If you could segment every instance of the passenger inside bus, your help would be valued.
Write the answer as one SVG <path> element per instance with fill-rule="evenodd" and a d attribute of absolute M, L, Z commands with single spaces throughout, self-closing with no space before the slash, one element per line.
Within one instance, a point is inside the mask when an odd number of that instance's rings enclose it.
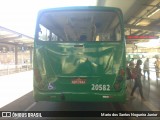
<path fill-rule="evenodd" d="M 87 36 L 85 35 L 81 35 L 79 40 L 82 41 L 87 41 Z"/>

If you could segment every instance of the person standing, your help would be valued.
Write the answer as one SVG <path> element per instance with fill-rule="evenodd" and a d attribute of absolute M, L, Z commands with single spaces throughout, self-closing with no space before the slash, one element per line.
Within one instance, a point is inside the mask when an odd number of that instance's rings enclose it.
<path fill-rule="evenodd" d="M 145 75 L 147 71 L 148 79 L 149 81 L 150 77 L 148 76 L 150 76 L 149 67 L 149 58 L 147 58 L 144 63 L 143 66 L 144 77 L 145 79 Z"/>
<path fill-rule="evenodd" d="M 127 82 L 126 80 L 127 85 L 127 89 L 131 86 L 131 82 L 132 76 L 131 75 L 131 71 L 128 65 L 128 62 L 126 65 L 126 76 Z M 130 86 L 129 87 L 129 85 L 130 85 Z"/>
<path fill-rule="evenodd" d="M 157 58 L 157 59 L 154 64 L 155 66 L 156 74 L 156 78 L 158 81 L 158 79 L 160 76 L 159 77 L 160 71 L 160 58 Z"/>
<path fill-rule="evenodd" d="M 144 98 L 142 89 L 141 76 L 142 76 L 141 71 L 140 64 L 141 66 L 142 62 L 141 60 L 137 60 L 136 66 L 135 66 L 134 70 L 136 74 L 134 85 L 134 87 L 132 89 L 131 93 L 131 97 L 133 97 L 134 92 L 138 86 L 140 94 L 142 100 L 145 100 L 145 98 Z"/>
<path fill-rule="evenodd" d="M 132 70 L 134 67 L 134 58 L 132 58 L 129 64 L 129 68 Z"/>

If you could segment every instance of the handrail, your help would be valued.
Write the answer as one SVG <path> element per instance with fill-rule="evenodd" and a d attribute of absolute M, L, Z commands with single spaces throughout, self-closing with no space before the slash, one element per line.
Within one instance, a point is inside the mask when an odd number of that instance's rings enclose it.
<path fill-rule="evenodd" d="M 13 65 L 2 65 L 1 63 L 0 68 L 0 76 L 5 75 L 11 74 L 15 73 L 22 72 L 30 70 L 34 69 L 33 68 L 32 64 L 27 64 Z"/>

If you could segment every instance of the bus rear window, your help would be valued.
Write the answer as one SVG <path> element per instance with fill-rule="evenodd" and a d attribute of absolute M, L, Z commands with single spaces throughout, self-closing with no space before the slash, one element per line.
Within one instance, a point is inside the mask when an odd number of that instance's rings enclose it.
<path fill-rule="evenodd" d="M 39 26 L 38 35 L 38 39 L 42 41 L 61 41 L 65 42 L 76 41 L 82 42 L 89 41 L 121 41 L 122 37 L 122 27 L 117 13 L 116 12 L 96 11 L 60 11 L 56 12 L 54 11 L 52 12 L 48 12 L 43 14 L 40 18 L 38 28 Z"/>

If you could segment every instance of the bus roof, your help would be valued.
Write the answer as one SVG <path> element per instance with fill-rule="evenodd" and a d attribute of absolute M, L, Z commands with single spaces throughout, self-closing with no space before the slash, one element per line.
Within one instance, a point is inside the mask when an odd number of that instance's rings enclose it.
<path fill-rule="evenodd" d="M 120 8 L 112 7 L 97 6 L 71 6 L 69 7 L 61 7 L 53 8 L 41 9 L 39 12 L 39 14 L 42 14 L 44 12 L 57 11 L 61 11 L 66 10 L 64 11 L 69 10 L 97 10 L 104 11 L 102 10 L 114 11 L 119 13 L 122 14 L 122 10 Z"/>

